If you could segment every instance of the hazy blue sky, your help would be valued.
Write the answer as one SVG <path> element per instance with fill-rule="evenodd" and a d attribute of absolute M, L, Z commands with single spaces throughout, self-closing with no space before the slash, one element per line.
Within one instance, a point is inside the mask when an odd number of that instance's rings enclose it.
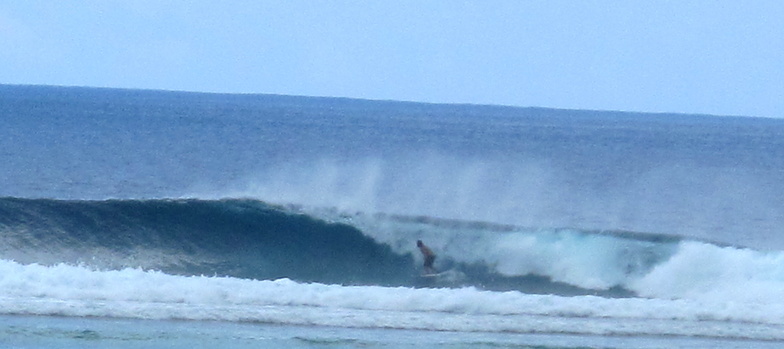
<path fill-rule="evenodd" d="M 495 104 L 565 108 L 784 117 L 784 0 L 721 1 L 696 0 L 650 1 L 426 1 L 197 1 L 132 0 L 124 1 L 30 1 L 0 0 L 0 83 L 94 86 L 221 92 L 266 93 L 420 101 Z"/>

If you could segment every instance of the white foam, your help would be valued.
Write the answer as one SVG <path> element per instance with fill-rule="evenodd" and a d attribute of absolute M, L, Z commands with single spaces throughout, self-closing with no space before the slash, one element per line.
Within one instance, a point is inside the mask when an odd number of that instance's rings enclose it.
<path fill-rule="evenodd" d="M 784 303 L 784 252 L 765 252 L 729 247 L 721 247 L 701 242 L 683 242 L 674 256 L 654 269 L 644 277 L 631 283 L 630 288 L 645 296 L 664 298 L 685 298 L 734 302 L 750 302 L 774 304 Z"/>
<path fill-rule="evenodd" d="M 20 264 L 0 259 L 0 313 L 5 314 L 123 317 L 146 319 L 173 319 L 264 322 L 281 324 L 422 329 L 460 331 L 572 333 L 642 335 L 686 335 L 784 340 L 784 303 L 771 304 L 696 300 L 634 299 L 609 299 L 590 296 L 568 297 L 523 294 L 518 292 L 489 292 L 471 288 L 455 289 L 423 289 L 313 284 L 302 284 L 290 280 L 260 281 L 213 277 L 185 277 L 135 269 L 112 271 L 95 271 L 83 267 L 64 265 L 45 266 Z"/>
<path fill-rule="evenodd" d="M 510 231 L 501 230 L 497 231 L 481 225 L 477 227 L 467 224 L 454 226 L 449 224 L 392 219 L 377 216 L 355 215 L 346 217 L 312 209 L 311 214 L 330 220 L 339 220 L 357 227 L 377 241 L 389 245 L 399 254 L 411 253 L 416 240 L 423 240 L 436 251 L 441 261 L 448 259 L 468 264 L 480 263 L 505 276 L 525 276 L 531 274 L 545 276 L 553 280 L 588 289 L 604 290 L 616 286 L 625 286 L 648 273 L 655 262 L 667 259 L 677 248 L 677 242 L 664 243 L 623 238 L 613 235 L 584 232 L 568 229 L 533 229 L 515 228 Z"/>

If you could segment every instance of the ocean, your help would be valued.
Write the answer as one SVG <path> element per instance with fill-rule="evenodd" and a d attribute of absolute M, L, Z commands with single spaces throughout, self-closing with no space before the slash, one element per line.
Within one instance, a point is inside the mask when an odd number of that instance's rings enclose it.
<path fill-rule="evenodd" d="M 0 85 L 0 346 L 10 348 L 378 347 L 497 348 L 774 348 L 784 340 L 784 146 L 784 119 L 420 103 L 252 94 L 221 94 L 71 87 Z M 437 277 L 425 277 L 416 241 L 422 239 L 436 254 Z"/>

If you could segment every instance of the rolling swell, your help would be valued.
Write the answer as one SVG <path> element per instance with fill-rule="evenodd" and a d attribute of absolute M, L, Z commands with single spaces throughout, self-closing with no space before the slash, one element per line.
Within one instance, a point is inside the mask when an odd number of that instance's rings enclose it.
<path fill-rule="evenodd" d="M 411 254 L 394 254 L 389 247 L 378 243 L 349 225 L 330 223 L 255 200 L 134 200 L 74 201 L 42 199 L 1 198 L 0 203 L 0 258 L 16 260 L 23 263 L 75 263 L 103 269 L 138 267 L 185 275 L 213 275 L 260 279 L 292 278 L 299 281 L 328 283 L 397 285 L 409 283 L 415 271 Z"/>

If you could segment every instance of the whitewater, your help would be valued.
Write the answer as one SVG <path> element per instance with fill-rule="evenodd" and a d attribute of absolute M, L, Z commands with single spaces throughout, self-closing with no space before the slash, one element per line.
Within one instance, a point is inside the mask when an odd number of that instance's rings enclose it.
<path fill-rule="evenodd" d="M 784 337 L 784 240 L 779 233 L 784 219 L 784 123 L 773 119 L 666 114 L 644 114 L 259 95 L 229 95 L 150 91 L 3 85 L 0 89 L 0 158 L 3 162 L 0 197 L 0 344 L 6 347 L 186 347 L 230 345 L 236 347 L 381 346 L 599 348 L 715 347 L 720 348 L 775 347 Z M 438 279 L 422 278 L 422 258 L 414 244 L 421 239 L 437 253 Z"/>

